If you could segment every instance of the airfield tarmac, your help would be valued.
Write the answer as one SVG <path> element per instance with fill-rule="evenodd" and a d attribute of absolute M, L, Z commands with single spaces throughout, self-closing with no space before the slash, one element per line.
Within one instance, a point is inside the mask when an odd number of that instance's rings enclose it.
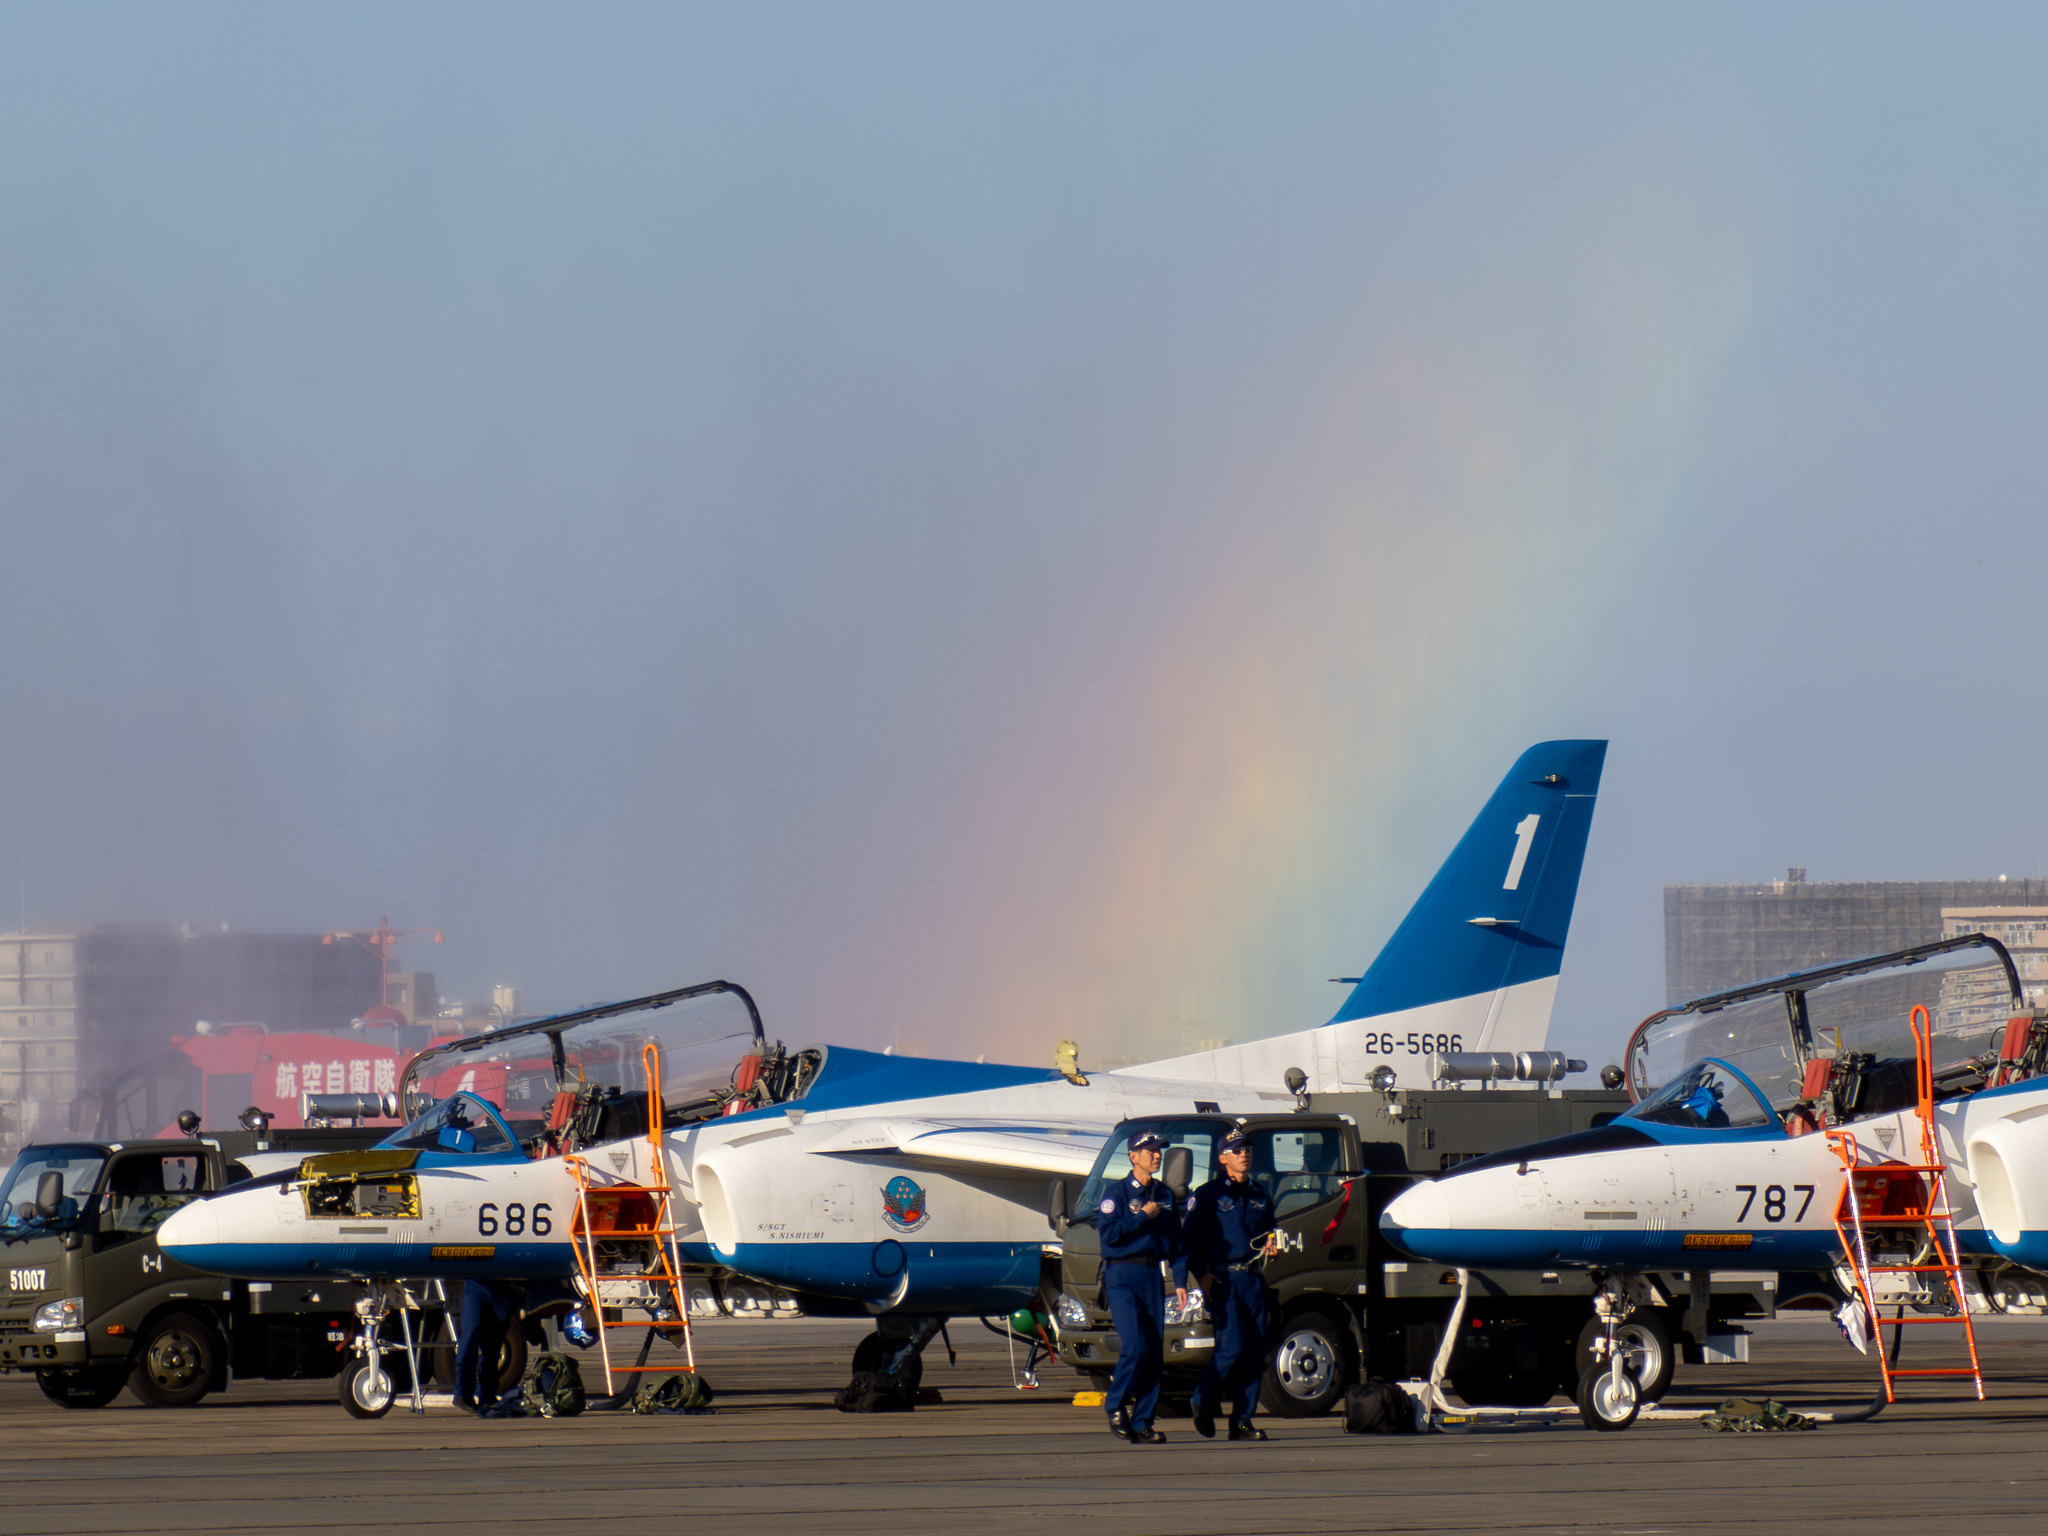
<path fill-rule="evenodd" d="M 1991 1401 L 1936 1401 L 1928 1385 L 1872 1422 L 1793 1434 L 1712 1434 L 1689 1421 L 1646 1421 L 1624 1434 L 1595 1434 L 1570 1421 L 1413 1438 L 1346 1437 L 1338 1420 L 1266 1420 L 1267 1445 L 1200 1441 L 1184 1419 L 1162 1419 L 1170 1444 L 1140 1449 L 1111 1439 L 1099 1410 L 1070 1404 L 1077 1378 L 1055 1367 L 1032 1394 L 1011 1387 L 1003 1342 L 971 1322 L 953 1327 L 958 1364 L 933 1345 L 924 1381 L 945 1399 L 906 1415 L 849 1416 L 830 1406 L 862 1325 L 828 1321 L 720 1322 L 698 1328 L 698 1356 L 720 1399 L 712 1416 L 644 1418 L 607 1412 L 569 1420 L 478 1421 L 445 1408 L 362 1423 L 343 1414 L 328 1383 L 251 1383 L 185 1411 L 145 1410 L 126 1395 L 99 1412 L 58 1409 L 25 1377 L 0 1378 L 0 1531 L 11 1533 L 433 1532 L 442 1533 L 673 1531 L 701 1521 L 744 1532 L 1009 1534 L 1074 1526 L 1131 1536 L 1359 1531 L 1735 1533 L 1765 1522 L 1808 1533 L 1889 1531 L 1932 1521 L 1982 1534 L 2040 1530 L 2048 1493 L 2048 1320 L 1996 1320 L 1981 1327 Z M 1876 1368 L 1840 1343 L 1829 1321 L 1809 1316 L 1758 1325 L 1749 1366 L 1684 1367 L 1664 1407 L 1706 1412 L 1727 1395 L 1773 1395 L 1799 1408 L 1826 1408 L 1869 1399 Z"/>

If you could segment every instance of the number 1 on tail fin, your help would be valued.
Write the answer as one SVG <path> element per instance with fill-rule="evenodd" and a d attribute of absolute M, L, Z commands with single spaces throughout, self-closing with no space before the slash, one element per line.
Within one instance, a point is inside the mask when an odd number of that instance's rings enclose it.
<path fill-rule="evenodd" d="M 1532 813 L 1523 818 L 1515 828 L 1516 844 L 1502 889 L 1511 891 L 1517 889 L 1540 821 L 1540 815 Z"/>

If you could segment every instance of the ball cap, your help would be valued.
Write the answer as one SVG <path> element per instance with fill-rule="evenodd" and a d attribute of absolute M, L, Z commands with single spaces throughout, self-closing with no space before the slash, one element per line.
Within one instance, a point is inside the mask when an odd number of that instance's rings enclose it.
<path fill-rule="evenodd" d="M 1152 1131 L 1141 1131 L 1131 1140 L 1130 1151 L 1161 1151 L 1164 1147 L 1164 1140 L 1159 1133 Z"/>
<path fill-rule="evenodd" d="M 1234 1152 L 1249 1151 L 1251 1144 L 1251 1137 L 1242 1127 L 1234 1128 L 1225 1135 L 1221 1142 L 1221 1149 Z"/>

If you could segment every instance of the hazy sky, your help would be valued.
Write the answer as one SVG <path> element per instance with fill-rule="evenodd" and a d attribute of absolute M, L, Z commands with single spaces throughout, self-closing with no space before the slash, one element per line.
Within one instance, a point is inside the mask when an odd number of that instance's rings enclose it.
<path fill-rule="evenodd" d="M 392 919 L 446 931 L 429 962 L 454 996 L 513 980 L 548 1007 L 725 975 L 753 988 L 775 1034 L 1037 1061 L 1067 1034 L 1094 1060 L 1321 1021 L 1523 746 L 1551 735 L 1613 740 L 1552 1040 L 1603 1059 L 1662 995 L 1663 882 L 2043 873 L 2042 633 L 2048 12 L 1841 7 L 881 6 L 0 9 L 0 622 L 7 915 L 303 930 Z"/>

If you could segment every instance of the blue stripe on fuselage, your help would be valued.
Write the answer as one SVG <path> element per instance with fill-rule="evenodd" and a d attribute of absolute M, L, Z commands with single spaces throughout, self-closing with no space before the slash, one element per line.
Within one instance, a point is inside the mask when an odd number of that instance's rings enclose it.
<path fill-rule="evenodd" d="M 277 1243 L 182 1244 L 170 1253 L 177 1262 L 202 1271 L 241 1279 L 298 1281 L 309 1276 L 409 1278 L 435 1276 L 454 1278 L 469 1275 L 521 1278 L 552 1278 L 575 1273 L 573 1251 L 567 1243 L 477 1243 L 473 1244 Z M 430 1249 L 437 1246 L 492 1248 L 489 1259 L 431 1260 Z"/>
<path fill-rule="evenodd" d="M 1012 1310 L 1036 1298 L 1043 1246 L 1036 1242 L 921 1242 L 886 1239 L 879 1242 L 742 1243 L 732 1254 L 714 1253 L 706 1244 L 681 1244 L 685 1262 L 727 1266 L 749 1279 L 801 1292 L 857 1302 L 879 1301 L 894 1294 L 907 1264 L 910 1281 L 895 1309 L 906 1312 L 986 1313 Z"/>

